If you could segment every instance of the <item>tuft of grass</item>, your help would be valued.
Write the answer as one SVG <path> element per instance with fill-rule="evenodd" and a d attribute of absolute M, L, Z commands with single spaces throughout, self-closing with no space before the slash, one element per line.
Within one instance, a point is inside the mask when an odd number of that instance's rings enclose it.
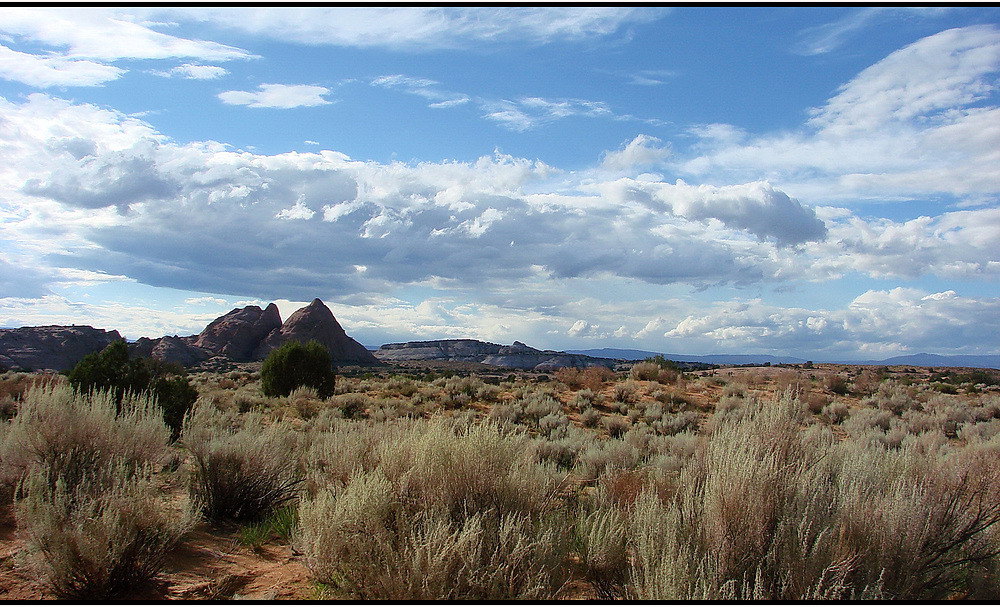
<path fill-rule="evenodd" d="M 256 550 L 274 537 L 285 542 L 289 542 L 298 523 L 298 506 L 290 503 L 284 506 L 276 508 L 262 520 L 258 522 L 242 526 L 237 535 L 237 541 L 243 545 Z"/>

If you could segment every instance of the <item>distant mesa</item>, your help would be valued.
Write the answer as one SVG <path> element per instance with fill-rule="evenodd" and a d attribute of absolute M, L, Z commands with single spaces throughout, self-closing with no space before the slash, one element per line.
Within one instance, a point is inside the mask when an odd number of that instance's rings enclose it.
<path fill-rule="evenodd" d="M 167 336 L 153 339 L 143 337 L 128 346 L 134 355 L 154 358 L 187 366 L 216 362 L 246 362 L 262 360 L 273 350 L 289 341 L 307 342 L 315 339 L 328 348 L 334 365 L 383 365 L 381 361 L 346 333 L 327 306 L 320 299 L 314 299 L 309 305 L 295 312 L 282 324 L 276 304 L 271 303 L 263 310 L 256 305 L 235 309 L 213 321 L 199 334 L 185 337 Z M 116 331 L 106 331 L 86 326 L 47 326 L 0 330 L 0 367 L 24 370 L 65 370 L 73 367 L 86 355 L 100 350 L 122 336 Z"/>
<path fill-rule="evenodd" d="M 380 360 L 387 362 L 415 361 L 420 360 L 474 362 L 505 368 L 521 370 L 548 371 L 564 367 L 575 367 L 582 368 L 594 366 L 614 367 L 616 360 L 549 350 L 539 350 L 516 341 L 511 345 L 507 346 L 470 339 L 453 339 L 449 340 L 419 341 L 385 344 L 373 354 Z"/>
<path fill-rule="evenodd" d="M 86 326 L 42 326 L 0 330 L 0 367 L 10 369 L 34 370 L 39 369 L 61 370 L 71 368 L 87 354 L 100 350 L 122 337 L 117 331 L 107 331 Z"/>

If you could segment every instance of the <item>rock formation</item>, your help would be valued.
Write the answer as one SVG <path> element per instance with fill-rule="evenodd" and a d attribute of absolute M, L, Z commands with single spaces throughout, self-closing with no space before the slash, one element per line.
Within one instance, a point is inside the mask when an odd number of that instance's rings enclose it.
<path fill-rule="evenodd" d="M 315 340 L 327 347 L 335 365 L 381 365 L 381 361 L 375 357 L 362 345 L 348 336 L 327 306 L 318 297 L 308 305 L 292 314 L 280 327 L 272 331 L 255 350 L 254 358 L 263 359 L 272 351 L 288 341 L 297 341 L 303 343 Z"/>
<path fill-rule="evenodd" d="M 186 367 L 195 365 L 211 357 L 213 353 L 195 345 L 195 336 L 186 337 L 166 336 L 157 339 L 141 338 L 134 343 L 129 345 L 130 355 L 135 356 L 154 358 L 168 362 L 176 363 Z"/>
<path fill-rule="evenodd" d="M 277 306 L 271 302 L 264 310 L 255 305 L 235 309 L 213 321 L 197 336 L 194 345 L 216 355 L 222 355 L 234 361 L 250 361 L 256 359 L 255 353 L 267 337 L 282 326 L 280 315 Z"/>
<path fill-rule="evenodd" d="M 423 341 L 388 344 L 384 345 L 374 354 L 378 359 L 388 362 L 422 360 L 435 360 L 475 362 L 506 368 L 524 370 L 548 371 L 563 367 L 577 367 L 604 366 L 613 368 L 616 361 L 612 360 L 549 350 L 539 350 L 516 341 L 511 346 L 506 346 L 469 339 Z"/>
<path fill-rule="evenodd" d="M 107 331 L 86 326 L 40 326 L 11 329 L 0 329 L 0 367 L 11 369 L 30 370 L 53 370 L 58 371 L 73 368 L 85 355 L 101 350 L 114 341 L 121 339 L 121 335 L 116 331 Z"/>

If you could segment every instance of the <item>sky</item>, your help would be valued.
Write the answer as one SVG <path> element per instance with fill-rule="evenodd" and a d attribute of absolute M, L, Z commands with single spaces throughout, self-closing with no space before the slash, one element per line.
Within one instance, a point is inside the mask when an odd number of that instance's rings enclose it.
<path fill-rule="evenodd" d="M 909 353 L 1000 355 L 1000 10 L 990 7 L 583 7 L 5 7 L 0 16 L 0 327 L 79 324 L 118 330 L 128 338 L 194 334 L 232 308 L 276 302 L 284 318 L 317 296 L 326 302 L 350 335 L 367 346 L 410 340 L 469 338 L 555 349 L 614 347 L 674 353 L 770 353 L 814 359 L 875 359 Z"/>

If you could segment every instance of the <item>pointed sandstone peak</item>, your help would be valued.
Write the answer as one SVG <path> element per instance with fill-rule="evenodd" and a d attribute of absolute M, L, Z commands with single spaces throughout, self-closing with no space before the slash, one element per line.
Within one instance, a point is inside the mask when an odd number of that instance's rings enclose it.
<path fill-rule="evenodd" d="M 273 331 L 281 326 L 281 319 L 276 305 L 271 303 L 263 310 L 255 305 L 235 309 L 215 320 L 206 327 L 196 339 L 195 345 L 213 353 L 226 356 L 235 361 L 246 361 L 253 360 L 254 352 L 261 342 Z"/>
<path fill-rule="evenodd" d="M 256 351 L 255 358 L 262 359 L 285 342 L 294 340 L 305 344 L 311 340 L 315 340 L 328 348 L 334 365 L 377 365 L 382 364 L 366 348 L 348 336 L 331 311 L 318 297 L 309 304 L 293 313 L 280 327 L 272 331 Z"/>

